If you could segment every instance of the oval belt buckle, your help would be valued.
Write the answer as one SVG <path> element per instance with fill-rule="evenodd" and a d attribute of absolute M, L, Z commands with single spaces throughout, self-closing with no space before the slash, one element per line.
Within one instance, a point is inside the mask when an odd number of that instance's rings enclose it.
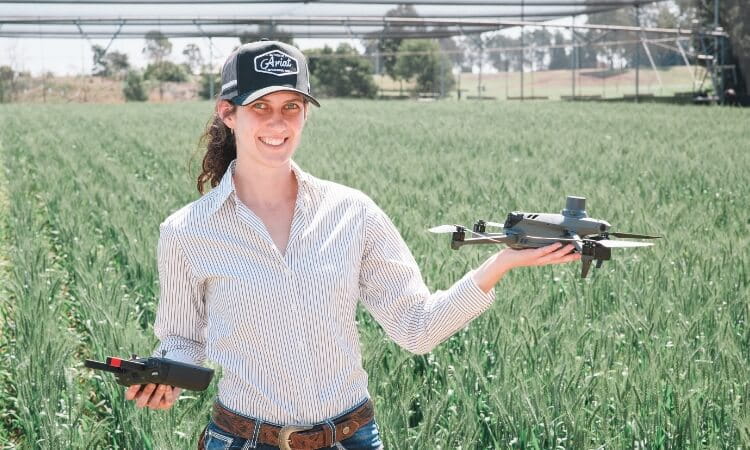
<path fill-rule="evenodd" d="M 291 448 L 290 435 L 296 432 L 308 430 L 314 428 L 311 426 L 301 426 L 291 425 L 282 427 L 279 433 L 279 438 L 278 436 L 280 450 L 294 450 Z"/>

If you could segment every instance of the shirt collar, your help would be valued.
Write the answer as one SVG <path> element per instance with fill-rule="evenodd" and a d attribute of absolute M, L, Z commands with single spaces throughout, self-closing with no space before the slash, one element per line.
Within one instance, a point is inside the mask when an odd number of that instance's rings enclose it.
<path fill-rule="evenodd" d="M 235 188 L 232 175 L 235 171 L 237 159 L 232 159 L 219 184 L 215 189 L 216 193 L 210 215 L 220 208 L 229 196 L 235 192 Z M 312 176 L 306 172 L 294 161 L 290 160 L 291 169 L 297 179 L 299 191 L 297 196 L 302 196 L 303 199 L 307 199 L 314 190 L 314 182 Z M 304 201 L 300 203 L 304 207 L 306 202 Z"/>

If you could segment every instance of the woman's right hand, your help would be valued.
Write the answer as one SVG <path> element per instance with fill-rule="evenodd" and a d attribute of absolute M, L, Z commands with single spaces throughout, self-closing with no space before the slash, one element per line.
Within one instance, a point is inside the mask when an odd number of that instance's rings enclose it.
<path fill-rule="evenodd" d="M 170 408 L 179 397 L 183 389 L 166 385 L 150 383 L 146 385 L 132 385 L 126 391 L 125 396 L 126 400 L 134 400 L 137 407 L 142 408 L 146 406 L 153 410 L 165 410 Z"/>

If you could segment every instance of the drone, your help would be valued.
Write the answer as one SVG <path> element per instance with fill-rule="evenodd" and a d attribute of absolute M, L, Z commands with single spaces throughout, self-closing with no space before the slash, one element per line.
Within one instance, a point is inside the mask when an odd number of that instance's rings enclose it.
<path fill-rule="evenodd" d="M 611 260 L 611 248 L 628 248 L 652 246 L 652 243 L 616 240 L 609 237 L 640 239 L 657 239 L 662 237 L 649 235 L 609 231 L 611 226 L 607 221 L 589 218 L 585 209 L 586 198 L 576 196 L 567 196 L 566 206 L 560 214 L 542 213 L 513 212 L 509 213 L 504 224 L 481 220 L 475 223 L 472 230 L 460 225 L 441 225 L 428 229 L 434 233 L 452 233 L 451 248 L 456 250 L 465 245 L 482 244 L 504 244 L 514 249 L 538 248 L 557 242 L 573 244 L 576 252 L 580 253 L 582 263 L 581 278 L 586 278 L 593 261 L 596 261 L 596 269 L 600 268 L 605 260 Z M 500 232 L 487 232 L 488 227 L 503 230 Z M 466 237 L 467 232 L 477 237 Z"/>

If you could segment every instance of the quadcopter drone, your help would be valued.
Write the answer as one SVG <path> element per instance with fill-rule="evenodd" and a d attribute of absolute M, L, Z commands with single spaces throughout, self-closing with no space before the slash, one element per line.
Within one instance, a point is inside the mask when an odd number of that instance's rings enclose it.
<path fill-rule="evenodd" d="M 581 278 L 586 278 L 592 262 L 596 259 L 596 268 L 600 268 L 605 260 L 611 259 L 611 248 L 622 248 L 645 247 L 654 244 L 641 242 L 613 240 L 609 237 L 644 239 L 656 239 L 662 236 L 657 236 L 609 231 L 611 226 L 607 221 L 589 218 L 585 209 L 585 197 L 568 196 L 565 207 L 560 214 L 516 212 L 509 213 L 504 224 L 480 220 L 475 223 L 472 231 L 460 225 L 442 225 L 428 229 L 434 233 L 452 233 L 451 248 L 456 250 L 465 245 L 480 244 L 504 244 L 514 249 L 538 248 L 557 242 L 570 242 L 581 255 L 582 267 Z M 502 232 L 492 233 L 486 231 L 487 227 L 502 229 Z M 476 237 L 466 238 L 467 231 Z"/>

